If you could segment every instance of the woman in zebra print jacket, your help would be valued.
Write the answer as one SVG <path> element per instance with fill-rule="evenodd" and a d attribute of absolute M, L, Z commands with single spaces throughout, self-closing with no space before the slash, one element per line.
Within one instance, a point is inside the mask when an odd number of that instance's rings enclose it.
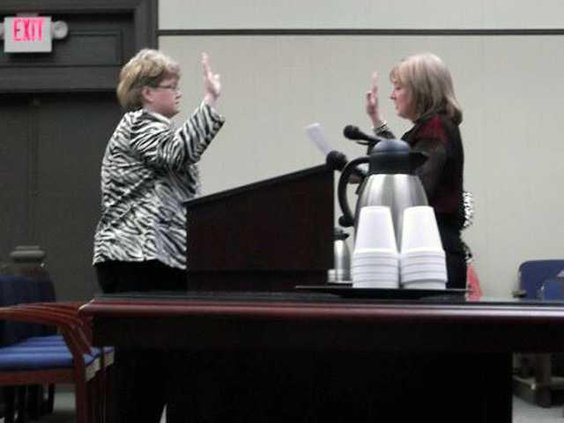
<path fill-rule="evenodd" d="M 104 293 L 163 290 L 168 291 L 184 290 L 186 286 L 185 262 L 186 226 L 183 203 L 200 193 L 200 184 L 197 163 L 208 146 L 224 123 L 224 119 L 214 108 L 221 91 L 220 77 L 212 72 L 206 54 L 202 55 L 203 76 L 205 91 L 204 100 L 191 116 L 176 130 L 170 119 L 178 113 L 181 94 L 178 88 L 180 73 L 178 64 L 158 50 L 143 49 L 121 69 L 117 93 L 120 103 L 127 111 L 116 128 L 107 145 L 101 168 L 102 207 L 94 241 L 94 263 L 99 283 Z M 117 379 L 116 400 L 119 415 L 114 417 L 118 422 L 159 422 L 164 404 L 169 402 L 169 408 L 174 408 L 170 400 L 171 384 L 167 366 L 171 357 L 161 357 L 157 352 L 121 351 L 116 352 Z"/>
<path fill-rule="evenodd" d="M 181 204 L 199 194 L 200 184 L 197 163 L 209 144 L 223 125 L 224 119 L 213 107 L 222 89 L 218 77 L 211 71 L 206 53 L 202 58 L 204 76 L 205 96 L 201 104 L 192 115 L 180 128 L 174 129 L 170 119 L 179 112 L 180 92 L 178 88 L 180 73 L 178 64 L 159 51 L 146 49 L 141 51 L 122 68 L 117 92 L 120 103 L 128 111 L 119 123 L 108 143 L 103 160 L 101 172 L 102 214 L 95 233 L 94 260 L 99 282 L 104 292 L 113 292 L 181 289 L 185 280 L 185 213 Z"/>

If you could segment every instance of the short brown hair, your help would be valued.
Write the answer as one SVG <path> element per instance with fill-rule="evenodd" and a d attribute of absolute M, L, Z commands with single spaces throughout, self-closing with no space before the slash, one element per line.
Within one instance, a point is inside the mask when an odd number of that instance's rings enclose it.
<path fill-rule="evenodd" d="M 447 67 L 439 57 L 431 53 L 423 53 L 410 56 L 398 63 L 390 72 L 390 79 L 406 86 L 410 91 L 414 108 L 418 119 L 436 113 L 445 113 L 457 124 L 462 123 L 462 111 L 456 98 L 451 75 Z"/>
<path fill-rule="evenodd" d="M 145 86 L 157 86 L 164 79 L 172 77 L 180 78 L 180 68 L 177 62 L 160 51 L 152 49 L 142 49 L 127 63 L 122 67 L 119 77 L 119 82 L 117 88 L 117 96 L 120 103 L 125 109 L 129 111 L 138 109 L 143 106 L 141 93 L 141 89 Z"/>

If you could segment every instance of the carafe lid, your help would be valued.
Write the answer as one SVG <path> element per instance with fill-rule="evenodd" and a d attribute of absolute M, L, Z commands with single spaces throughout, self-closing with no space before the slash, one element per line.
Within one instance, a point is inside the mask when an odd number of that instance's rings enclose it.
<path fill-rule="evenodd" d="M 370 174 L 413 174 L 416 168 L 422 164 L 426 158 L 422 153 L 411 151 L 410 145 L 405 141 L 397 139 L 384 139 L 375 145 L 370 154 Z"/>
<path fill-rule="evenodd" d="M 409 153 L 410 147 L 408 143 L 402 140 L 398 139 L 383 139 L 375 145 L 371 151 L 371 153 L 378 153 L 382 154 L 387 153 L 393 153 L 397 154 L 402 153 Z"/>

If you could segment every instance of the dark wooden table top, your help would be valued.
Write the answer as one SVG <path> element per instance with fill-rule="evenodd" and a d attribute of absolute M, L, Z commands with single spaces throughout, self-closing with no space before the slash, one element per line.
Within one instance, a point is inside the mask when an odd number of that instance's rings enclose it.
<path fill-rule="evenodd" d="M 564 303 L 521 302 L 510 299 L 500 300 L 467 301 L 459 295 L 432 296 L 418 299 L 353 297 L 316 292 L 274 293 L 234 292 L 195 292 L 181 295 L 163 293 L 99 296 L 82 308 L 82 313 L 93 318 L 95 343 L 99 344 L 144 347 L 160 347 L 190 349 L 222 349 L 245 350 L 268 349 L 361 350 L 382 351 L 405 350 L 443 352 L 493 352 L 544 351 L 548 352 L 564 350 Z"/>

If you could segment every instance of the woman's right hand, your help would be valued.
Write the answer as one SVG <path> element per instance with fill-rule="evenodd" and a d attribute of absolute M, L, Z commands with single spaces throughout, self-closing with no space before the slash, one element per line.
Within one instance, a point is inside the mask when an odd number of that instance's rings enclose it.
<path fill-rule="evenodd" d="M 201 61 L 202 65 L 205 94 L 204 100 L 209 104 L 213 106 L 219 97 L 221 93 L 221 88 L 220 75 L 213 72 L 209 63 L 209 58 L 208 54 L 204 52 L 202 55 L 202 59 Z"/>
<path fill-rule="evenodd" d="M 378 88 L 378 73 L 374 72 L 372 75 L 371 84 L 371 88 L 366 94 L 366 112 L 371 120 L 374 127 L 380 126 L 383 121 L 381 118 L 379 111 Z"/>

